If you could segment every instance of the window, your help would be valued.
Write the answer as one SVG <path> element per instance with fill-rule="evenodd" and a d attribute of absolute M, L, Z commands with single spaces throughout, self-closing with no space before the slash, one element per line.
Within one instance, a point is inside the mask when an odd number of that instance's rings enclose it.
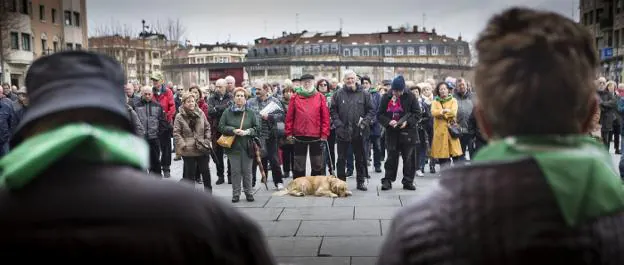
<path fill-rule="evenodd" d="M 45 21 L 45 7 L 44 5 L 40 5 L 39 8 L 39 18 L 40 20 Z"/>
<path fill-rule="evenodd" d="M 457 49 L 457 55 L 463 55 L 464 53 L 464 47 L 462 46 L 458 46 Z"/>
<path fill-rule="evenodd" d="M 11 43 L 11 49 L 18 50 L 19 48 L 19 34 L 16 32 L 12 32 L 10 33 Z"/>
<path fill-rule="evenodd" d="M 311 52 L 311 50 L 310 46 L 305 46 L 304 49 L 304 55 L 309 55 Z"/>
<path fill-rule="evenodd" d="M 313 49 L 313 54 L 316 55 L 320 54 L 320 47 L 318 46 L 314 46 Z"/>
<path fill-rule="evenodd" d="M 331 53 L 334 54 L 338 54 L 338 45 L 334 44 L 331 46 Z"/>
<path fill-rule="evenodd" d="M 392 56 L 392 49 L 390 47 L 386 47 L 384 50 L 385 57 L 386 56 Z"/>
<path fill-rule="evenodd" d="M 22 50 L 29 51 L 31 51 L 31 38 L 30 34 L 28 34 L 22 33 Z"/>
<path fill-rule="evenodd" d="M 295 53 L 297 57 L 298 56 L 302 55 L 303 50 L 301 46 L 297 46 L 296 49 Z"/>
<path fill-rule="evenodd" d="M 81 50 L 82 49 L 82 45 L 80 44 L 75 44 L 75 49 L 77 50 Z"/>
<path fill-rule="evenodd" d="M 20 13 L 28 15 L 29 13 L 29 0 L 21 0 L 20 3 Z"/>
<path fill-rule="evenodd" d="M 431 48 L 431 55 L 437 56 L 439 54 L 438 47 L 435 46 Z"/>
<path fill-rule="evenodd" d="M 360 56 L 360 49 L 358 48 L 354 48 L 353 50 L 353 54 L 354 58 L 356 56 Z"/>
<path fill-rule="evenodd" d="M 289 48 L 285 47 L 283 49 L 283 54 L 287 55 L 289 52 L 288 53 L 288 49 Z"/>
<path fill-rule="evenodd" d="M 449 46 L 445 46 L 444 49 L 444 55 L 450 55 L 451 53 L 450 47 Z"/>
<path fill-rule="evenodd" d="M 258 53 L 256 49 L 254 49 L 252 50 L 253 54 L 253 57 L 257 57 L 258 55 Z"/>
<path fill-rule="evenodd" d="M 76 12 L 73 13 L 74 17 L 74 26 L 79 27 L 80 27 L 80 13 Z"/>
<path fill-rule="evenodd" d="M 160 58 L 160 54 L 158 53 L 154 53 L 153 56 L 154 59 L 159 59 Z"/>
<path fill-rule="evenodd" d="M 45 39 L 41 39 L 41 48 L 42 54 L 46 54 L 46 50 L 48 49 L 47 44 L 47 40 Z"/>
<path fill-rule="evenodd" d="M 328 54 L 329 52 L 329 46 L 327 45 L 323 45 L 322 48 L 322 54 Z"/>
<path fill-rule="evenodd" d="M 350 54 L 350 50 L 348 49 L 344 49 L 343 51 L 343 55 L 344 57 L 348 57 L 352 54 Z"/>
<path fill-rule="evenodd" d="M 72 16 L 71 11 L 64 11 L 64 15 L 65 25 L 72 25 Z"/>
<path fill-rule="evenodd" d="M 408 47 L 407 51 L 407 55 L 410 56 L 411 56 L 415 55 L 415 51 L 414 47 Z"/>
<path fill-rule="evenodd" d="M 52 23 L 57 23 L 57 10 L 55 9 L 51 9 L 51 17 Z"/>
<path fill-rule="evenodd" d="M 372 51 L 372 56 L 379 56 L 379 52 L 378 48 L 373 48 Z"/>
<path fill-rule="evenodd" d="M 73 44 L 71 43 L 66 43 L 66 46 L 67 50 L 72 50 L 73 48 Z"/>
<path fill-rule="evenodd" d="M 14 0 L 13 1 L 9 1 L 8 3 L 9 7 L 8 5 L 8 10 L 11 12 L 17 12 L 18 10 L 17 6 L 17 2 Z"/>
<path fill-rule="evenodd" d="M 367 49 L 363 49 L 362 52 L 362 56 L 367 56 L 365 57 L 369 56 L 369 49 L 365 48 Z"/>
<path fill-rule="evenodd" d="M 403 47 L 397 47 L 396 55 L 398 56 L 402 56 L 404 55 L 404 51 Z"/>
<path fill-rule="evenodd" d="M 427 55 L 427 50 L 426 46 L 420 46 L 419 49 L 419 55 Z"/>
<path fill-rule="evenodd" d="M 58 51 L 59 47 L 58 43 L 57 41 L 53 41 L 53 51 L 56 52 Z"/>

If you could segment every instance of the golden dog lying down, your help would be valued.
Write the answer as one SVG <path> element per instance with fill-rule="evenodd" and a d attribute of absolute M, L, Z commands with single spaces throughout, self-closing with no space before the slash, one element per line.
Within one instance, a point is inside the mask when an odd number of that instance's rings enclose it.
<path fill-rule="evenodd" d="M 287 194 L 300 197 L 307 195 L 323 196 L 335 198 L 338 197 L 346 197 L 352 195 L 352 192 L 348 190 L 348 187 L 346 182 L 339 179 L 334 176 L 307 176 L 301 177 L 292 180 L 284 190 L 276 192 L 272 195 L 279 196 L 283 196 Z"/>

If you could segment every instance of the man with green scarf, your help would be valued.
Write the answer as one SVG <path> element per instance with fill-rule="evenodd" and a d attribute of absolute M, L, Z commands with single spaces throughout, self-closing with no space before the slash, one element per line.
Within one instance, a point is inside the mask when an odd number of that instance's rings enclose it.
<path fill-rule="evenodd" d="M 171 182 L 154 179 L 146 174 L 149 163 L 148 146 L 142 138 L 134 135 L 125 103 L 123 70 L 120 64 L 107 56 L 81 51 L 67 51 L 40 58 L 31 65 L 26 76 L 26 84 L 29 90 L 30 104 L 11 141 L 12 152 L 0 160 L 0 255 L 8 265 L 13 258 L 21 263 L 33 264 L 44 259 L 50 263 L 88 263 L 187 264 L 194 263 L 217 264 L 275 264 L 258 227 L 245 217 L 214 199 L 208 194 Z"/>
<path fill-rule="evenodd" d="M 474 111 L 482 133 L 491 141 L 478 152 L 470 165 L 455 167 L 443 172 L 438 186 L 425 198 L 401 210 L 392 222 L 378 262 L 383 265 L 408 264 L 612 264 L 624 264 L 624 190 L 611 156 L 602 144 L 588 136 L 597 102 L 593 80 L 600 64 L 595 52 L 594 39 L 584 26 L 553 12 L 519 8 L 512 8 L 492 17 L 475 44 L 479 57 L 475 72 L 476 101 Z"/>

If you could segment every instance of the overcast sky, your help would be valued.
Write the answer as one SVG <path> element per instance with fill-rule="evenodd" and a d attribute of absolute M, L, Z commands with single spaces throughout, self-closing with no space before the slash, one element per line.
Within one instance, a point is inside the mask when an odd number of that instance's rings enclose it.
<path fill-rule="evenodd" d="M 460 34 L 466 39 L 473 40 L 484 26 L 490 16 L 508 7 L 518 5 L 555 11 L 578 21 L 578 0 L 380 0 L 361 0 L 357 1 L 339 0 L 169 0 L 88 0 L 87 5 L 87 16 L 91 35 L 93 30 L 107 24 L 126 25 L 138 33 L 141 28 L 141 20 L 145 19 L 148 24 L 153 24 L 158 20 L 179 19 L 186 28 L 184 36 L 194 44 L 231 41 L 246 44 L 261 36 L 274 37 L 281 35 L 282 31 L 293 32 L 305 30 L 312 31 L 336 31 L 340 29 L 340 22 L 342 18 L 343 30 L 350 33 L 360 33 L 385 31 L 389 25 L 396 27 L 406 24 L 424 26 L 429 30 L 435 27 L 438 34 L 456 37 Z"/>

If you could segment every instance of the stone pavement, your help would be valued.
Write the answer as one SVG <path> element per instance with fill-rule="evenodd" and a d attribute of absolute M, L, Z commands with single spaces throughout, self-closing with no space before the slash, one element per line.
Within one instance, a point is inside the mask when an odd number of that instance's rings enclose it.
<path fill-rule="evenodd" d="M 391 191 L 380 191 L 380 183 L 383 173 L 375 173 L 369 166 L 371 178 L 368 185 L 369 190 L 365 192 L 355 190 L 355 178 L 349 178 L 348 183 L 353 193 L 352 197 L 335 199 L 329 198 L 305 197 L 301 198 L 288 196 L 280 197 L 271 196 L 275 190 L 269 179 L 269 191 L 265 190 L 264 185 L 256 184 L 255 201 L 250 203 L 244 200 L 244 196 L 238 204 L 231 203 L 231 185 L 213 185 L 213 195 L 232 205 L 258 223 L 267 238 L 270 247 L 280 264 L 319 265 L 331 264 L 340 265 L 365 265 L 374 264 L 384 237 L 394 214 L 411 201 L 421 197 L 437 184 L 438 176 L 428 174 L 424 177 L 416 177 L 415 182 L 417 191 L 403 191 L 399 176 Z M 181 178 L 182 170 L 182 161 L 175 161 L 172 165 L 172 181 Z M 213 175 L 213 184 L 216 179 L 214 166 L 211 161 L 211 171 Z M 619 161 L 619 156 L 613 155 L 614 164 Z M 285 179 L 286 183 L 292 179 Z M 199 184 L 196 188 L 201 189 Z"/>

